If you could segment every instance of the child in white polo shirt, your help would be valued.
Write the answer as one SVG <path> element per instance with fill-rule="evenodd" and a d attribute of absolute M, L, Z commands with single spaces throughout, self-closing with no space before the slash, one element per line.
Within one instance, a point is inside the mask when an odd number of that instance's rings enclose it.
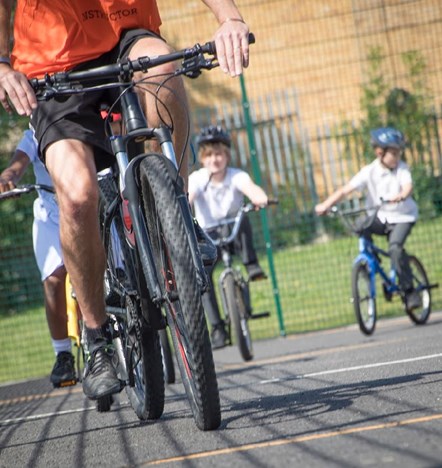
<path fill-rule="evenodd" d="M 405 294 L 406 306 L 410 311 L 421 306 L 419 294 L 413 288 L 412 275 L 407 255 L 404 250 L 404 244 L 418 218 L 418 207 L 412 197 L 413 185 L 411 173 L 407 164 L 400 159 L 405 147 L 405 140 L 403 134 L 397 129 L 390 127 L 382 127 L 371 131 L 371 141 L 376 157 L 374 161 L 360 170 L 349 182 L 329 196 L 326 200 L 315 206 L 315 212 L 319 215 L 323 215 L 334 205 L 355 190 L 366 192 L 367 208 L 380 204 L 382 200 L 390 202 L 381 206 L 373 223 L 362 234 L 368 236 L 372 234 L 383 235 L 388 237 L 391 262 L 397 273 L 400 285 Z"/>
<path fill-rule="evenodd" d="M 224 219 L 234 217 L 244 202 L 244 196 L 250 199 L 251 203 L 257 207 L 265 207 L 268 202 L 268 197 L 261 187 L 255 184 L 249 175 L 241 169 L 229 166 L 231 155 L 230 151 L 231 141 L 230 137 L 220 126 L 210 126 L 203 129 L 198 138 L 198 155 L 202 168 L 192 173 L 189 177 L 189 201 L 193 205 L 196 218 L 200 226 L 210 234 L 210 227 L 214 226 Z M 234 252 L 241 253 L 242 261 L 246 268 L 251 281 L 266 278 L 265 274 L 261 268 L 253 245 L 252 228 L 249 219 L 244 216 L 238 236 L 234 243 Z M 215 350 L 224 346 L 227 336 L 217 303 L 212 280 L 213 266 L 209 273 L 210 291 L 203 296 L 203 304 L 212 326 L 212 346 Z"/>
<path fill-rule="evenodd" d="M 74 359 L 71 351 L 72 341 L 68 336 L 67 325 L 67 312 L 65 288 L 66 271 L 62 257 L 59 232 L 59 210 L 54 194 L 43 190 L 38 190 L 38 197 L 34 200 L 33 243 L 34 253 L 43 284 L 47 322 L 51 336 L 53 348 L 56 355 L 56 360 L 49 379 L 55 388 L 76 382 Z M 52 181 L 45 167 L 39 158 L 37 144 L 32 130 L 26 130 L 8 166 L 0 175 L 0 192 L 4 192 L 14 188 L 31 162 L 33 166 L 36 183 L 53 187 Z"/>

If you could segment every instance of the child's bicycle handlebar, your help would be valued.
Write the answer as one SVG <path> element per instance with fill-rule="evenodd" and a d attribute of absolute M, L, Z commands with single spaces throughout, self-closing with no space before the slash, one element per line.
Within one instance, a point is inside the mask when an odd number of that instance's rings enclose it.
<path fill-rule="evenodd" d="M 21 185 L 0 194 L 0 200 L 3 200 L 17 197 L 23 194 L 27 194 L 37 190 L 43 190 L 51 193 L 55 193 L 54 188 L 50 186 L 42 184 L 24 184 L 26 185 Z"/>
<path fill-rule="evenodd" d="M 223 226 L 232 224 L 233 226 L 231 231 L 229 235 L 220 237 L 216 239 L 211 239 L 215 246 L 220 246 L 230 244 L 236 237 L 240 228 L 243 219 L 246 213 L 259 209 L 266 208 L 264 207 L 257 207 L 251 203 L 247 203 L 242 206 L 239 210 L 236 216 L 231 218 L 227 218 L 214 225 L 207 227 L 206 230 L 214 230 L 218 228 L 222 228 Z M 278 199 L 269 199 L 267 206 L 272 205 L 278 204 Z"/>
<path fill-rule="evenodd" d="M 330 208 L 329 213 L 330 217 L 336 215 L 340 217 L 345 225 L 356 235 L 360 235 L 363 230 L 372 224 L 382 206 L 393 203 L 401 203 L 388 200 L 384 200 L 382 197 L 379 204 L 369 207 L 354 209 L 343 210 L 339 206 L 335 205 Z M 362 218 L 358 215 L 364 215 Z"/>

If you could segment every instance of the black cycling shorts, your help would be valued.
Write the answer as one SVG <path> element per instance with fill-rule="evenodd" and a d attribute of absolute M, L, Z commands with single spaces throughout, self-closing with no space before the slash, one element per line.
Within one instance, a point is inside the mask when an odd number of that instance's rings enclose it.
<path fill-rule="evenodd" d="M 104 90 L 66 96 L 59 96 L 47 101 L 39 102 L 38 107 L 31 115 L 31 124 L 38 142 L 40 159 L 44 162 L 45 149 L 54 142 L 65 139 L 75 139 L 91 145 L 94 149 L 95 161 L 98 171 L 108 167 L 112 161 L 110 144 L 104 133 L 104 123 L 100 113 L 100 108 L 103 103 L 114 103 L 118 90 Z M 124 31 L 118 45 L 108 52 L 97 58 L 77 66 L 72 70 L 82 70 L 114 63 L 120 58 L 127 56 L 133 44 L 140 38 L 148 36 L 160 37 L 151 31 L 140 29 Z"/>

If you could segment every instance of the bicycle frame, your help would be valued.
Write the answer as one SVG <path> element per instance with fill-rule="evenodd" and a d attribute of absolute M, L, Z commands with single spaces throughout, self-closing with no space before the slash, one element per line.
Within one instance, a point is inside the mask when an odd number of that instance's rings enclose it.
<path fill-rule="evenodd" d="M 365 263 L 368 267 L 370 282 L 370 294 L 374 299 L 376 296 L 376 274 L 380 275 L 387 287 L 387 292 L 392 293 L 399 292 L 400 289 L 396 282 L 396 272 L 392 267 L 388 275 L 382 267 L 377 257 L 379 254 L 385 257 L 390 258 L 388 253 L 374 244 L 372 240 L 366 238 L 361 236 L 359 239 L 359 253 L 353 262 L 354 265 L 358 263 Z"/>
<path fill-rule="evenodd" d="M 162 153 L 169 162 L 172 168 L 178 172 L 178 166 L 172 142 L 171 131 L 167 127 L 153 128 L 147 128 L 147 124 L 134 88 L 127 89 L 123 85 L 121 98 L 122 114 L 127 132 L 123 135 L 113 133 L 110 139 L 118 168 L 118 176 L 120 196 L 113 202 L 105 216 L 105 232 L 109 235 L 111 221 L 117 209 L 122 210 L 127 241 L 132 248 L 136 248 L 140 256 L 146 280 L 146 285 L 150 298 L 155 305 L 160 306 L 165 299 L 162 294 L 154 263 L 152 248 L 139 207 L 141 202 L 139 198 L 137 177 L 139 163 L 149 155 L 144 154 L 132 155 L 129 151 L 130 143 L 139 144 L 145 140 L 155 138 L 159 142 Z M 198 249 L 197 241 L 194 231 L 191 213 L 184 192 L 179 193 L 179 180 L 177 180 L 177 194 L 187 229 L 187 234 L 191 247 L 193 260 L 198 272 L 198 278 L 203 292 L 208 286 L 206 275 Z M 155 324 L 156 328 L 164 328 L 163 320 L 159 306 L 150 310 L 149 314 L 154 315 L 148 318 Z M 120 78 L 122 85 L 132 78 Z"/>

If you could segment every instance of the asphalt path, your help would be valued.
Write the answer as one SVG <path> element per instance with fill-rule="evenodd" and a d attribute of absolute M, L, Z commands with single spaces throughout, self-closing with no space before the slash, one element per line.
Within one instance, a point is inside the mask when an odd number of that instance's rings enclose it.
<path fill-rule="evenodd" d="M 53 390 L 46 379 L 17 383 L 0 387 L 0 467 L 129 467 L 142 466 L 179 467 L 293 467 L 363 467 L 367 466 L 442 467 L 442 313 L 434 313 L 426 326 L 414 326 L 406 317 L 379 321 L 373 337 L 364 337 L 355 326 L 340 329 L 255 342 L 255 360 L 248 363 L 242 362 L 237 349 L 231 347 L 214 352 L 222 405 L 222 425 L 217 431 L 201 432 L 195 427 L 181 382 L 168 386 L 164 415 L 156 422 L 139 423 L 123 391 L 108 413 L 98 413 L 93 403 L 84 397 L 79 385 L 67 389 Z"/>

